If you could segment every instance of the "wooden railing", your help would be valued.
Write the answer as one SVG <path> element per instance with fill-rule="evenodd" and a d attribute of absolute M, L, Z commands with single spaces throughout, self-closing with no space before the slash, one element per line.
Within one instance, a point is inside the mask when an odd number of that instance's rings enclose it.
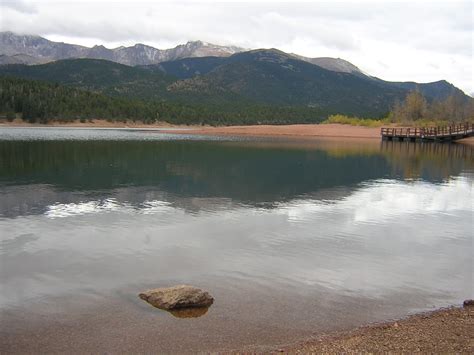
<path fill-rule="evenodd" d="M 382 137 L 415 138 L 427 138 L 446 137 L 462 135 L 470 135 L 474 134 L 474 124 L 468 123 L 464 123 L 441 127 L 413 128 L 386 128 L 388 127 L 381 128 L 381 133 Z"/>

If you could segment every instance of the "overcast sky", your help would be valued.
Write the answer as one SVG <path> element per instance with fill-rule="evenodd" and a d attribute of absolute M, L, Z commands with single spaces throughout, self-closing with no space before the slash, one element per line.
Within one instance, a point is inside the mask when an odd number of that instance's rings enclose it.
<path fill-rule="evenodd" d="M 235 45 L 247 48 L 275 48 L 311 57 L 331 56 L 347 59 L 367 73 L 389 80 L 426 82 L 445 79 L 472 95 L 474 91 L 473 68 L 473 4 L 472 0 L 412 1 L 323 1 L 291 2 L 265 1 L 158 1 L 62 1 L 0 0 L 0 30 L 40 35 L 49 39 L 90 46 L 100 44 L 110 47 L 143 43 L 164 49 L 192 40 L 200 40 L 223 45 Z"/>

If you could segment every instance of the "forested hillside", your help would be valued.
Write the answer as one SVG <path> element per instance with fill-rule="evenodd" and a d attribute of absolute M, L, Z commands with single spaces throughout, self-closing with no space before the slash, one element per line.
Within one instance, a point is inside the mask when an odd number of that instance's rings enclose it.
<path fill-rule="evenodd" d="M 297 122 L 317 123 L 322 121 L 329 113 L 314 108 L 294 107 L 284 107 L 240 104 L 232 105 L 190 105 L 174 102 L 146 101 L 108 96 L 83 90 L 45 82 L 3 77 L 0 77 L 0 113 L 8 119 L 12 119 L 17 115 L 30 122 L 38 122 L 45 123 L 51 120 L 71 121 L 77 119 L 85 120 L 96 118 L 102 118 L 112 120 L 137 120 L 147 123 L 162 121 L 178 124 L 206 124 L 215 125 L 238 124 L 258 124 L 267 123 L 281 124 Z"/>
<path fill-rule="evenodd" d="M 112 96 L 119 96 L 141 98 L 145 99 L 150 98 L 163 98 L 166 93 L 166 86 L 175 81 L 174 77 L 165 75 L 162 71 L 151 71 L 136 67 L 132 67 L 104 60 L 92 59 L 68 59 L 40 65 L 8 65 L 0 66 L 0 75 L 53 82 L 82 89 L 99 92 Z"/>

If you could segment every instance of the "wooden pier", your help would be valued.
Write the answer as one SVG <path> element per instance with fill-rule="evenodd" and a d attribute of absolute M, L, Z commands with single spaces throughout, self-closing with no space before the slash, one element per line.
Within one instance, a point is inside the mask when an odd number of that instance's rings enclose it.
<path fill-rule="evenodd" d="M 470 123 L 464 123 L 442 127 L 412 128 L 381 128 L 381 135 L 383 140 L 396 141 L 428 141 L 449 142 L 474 136 L 474 124 Z"/>

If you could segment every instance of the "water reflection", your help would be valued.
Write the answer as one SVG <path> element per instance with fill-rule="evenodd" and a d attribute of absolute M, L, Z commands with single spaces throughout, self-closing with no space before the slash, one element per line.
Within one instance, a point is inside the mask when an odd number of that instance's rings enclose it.
<path fill-rule="evenodd" d="M 393 142 L 383 141 L 381 147 L 381 151 L 386 157 L 394 171 L 403 179 L 423 179 L 427 181 L 434 182 L 448 180 L 459 167 L 461 161 L 462 168 L 471 171 L 474 169 L 474 147 L 466 144 L 450 144 L 422 143 L 415 144 L 407 142 Z"/>
<path fill-rule="evenodd" d="M 0 141 L 0 216 L 9 217 L 32 214 L 44 214 L 55 217 L 121 208 L 140 209 L 145 212 L 170 207 L 182 207 L 192 213 L 203 209 L 225 209 L 232 205 L 241 204 L 271 208 L 277 203 L 301 198 L 326 199 L 343 198 L 364 182 L 382 179 L 420 179 L 432 183 L 441 183 L 474 168 L 473 147 L 461 145 L 412 144 L 395 142 L 342 144 L 334 141 L 308 142 L 201 142 L 79 141 Z"/>
<path fill-rule="evenodd" d="M 410 288 L 425 292 L 441 289 L 447 298 L 470 290 L 469 282 L 472 238 L 472 176 L 463 176 L 445 184 L 433 185 L 423 182 L 398 182 L 394 180 L 378 180 L 361 186 L 340 200 L 297 199 L 288 203 L 281 202 L 272 209 L 237 205 L 225 210 L 201 210 L 196 214 L 190 214 L 176 207 L 160 207 L 152 213 L 144 213 L 139 209 L 112 204 L 112 209 L 98 207 L 95 213 L 71 214 L 45 218 L 41 216 L 0 220 L 3 241 L 0 247 L 3 302 L 19 302 L 34 295 L 48 295 L 80 289 L 85 284 L 97 291 L 117 288 L 125 282 L 156 284 L 160 280 L 178 280 L 198 282 L 204 276 L 219 279 L 240 278 L 282 287 L 316 286 L 336 290 L 340 294 L 356 292 L 374 297 L 383 297 L 399 290 Z"/>
<path fill-rule="evenodd" d="M 170 314 L 177 318 L 197 318 L 201 317 L 207 313 L 209 309 L 209 307 L 195 307 L 191 308 L 179 309 L 169 311 Z"/>
<path fill-rule="evenodd" d="M 351 300 L 395 304 L 407 311 L 421 304 L 449 305 L 472 294 L 473 188 L 473 148 L 464 146 L 395 143 L 354 143 L 331 141 L 305 142 L 250 141 L 244 142 L 130 141 L 0 141 L 0 276 L 1 280 L 0 307 L 9 308 L 43 299 L 94 294 L 106 297 L 117 290 L 133 290 L 189 282 L 211 287 L 224 295 L 204 319 L 216 316 L 226 317 L 256 300 L 259 293 L 276 297 L 282 293 L 312 305 L 316 313 L 322 307 L 337 307 L 327 312 L 358 312 L 352 307 L 344 307 L 345 302 L 321 304 L 319 300 Z M 296 317 L 309 323 L 317 319 L 305 309 Z M 283 323 L 292 317 L 283 307 L 278 316 Z M 263 320 L 276 315 L 269 306 L 269 313 L 258 313 Z M 252 323 L 255 315 L 250 315 L 239 325 Z M 224 313 L 220 301 L 232 305 Z M 248 291 L 250 284 L 258 286 L 258 291 Z M 245 292 L 251 294 L 247 300 L 240 299 Z M 185 313 L 174 316 L 195 316 Z"/>

